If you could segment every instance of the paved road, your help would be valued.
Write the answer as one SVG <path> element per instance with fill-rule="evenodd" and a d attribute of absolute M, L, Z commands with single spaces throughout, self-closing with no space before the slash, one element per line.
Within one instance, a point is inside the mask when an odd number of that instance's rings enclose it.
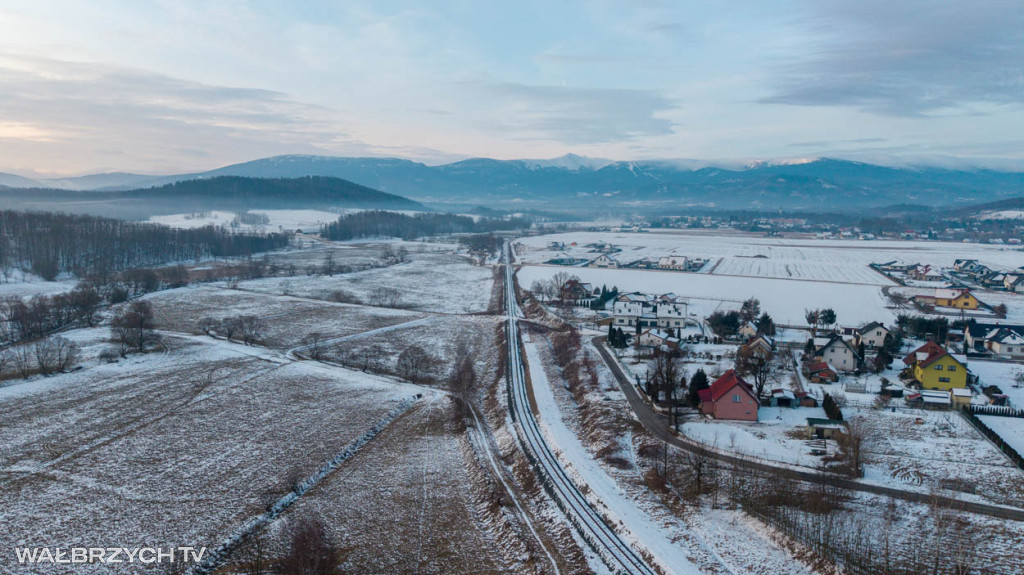
<path fill-rule="evenodd" d="M 592 342 L 617 380 L 633 411 L 645 429 L 654 436 L 676 447 L 741 467 L 757 470 L 787 479 L 800 480 L 812 483 L 837 485 L 846 489 L 882 495 L 904 500 L 928 504 L 935 502 L 936 496 L 929 493 L 910 491 L 865 483 L 846 478 L 773 465 L 710 450 L 698 443 L 676 435 L 669 431 L 665 416 L 656 414 L 640 395 L 604 344 L 605 336 L 594 337 Z M 938 496 L 938 500 L 944 505 L 998 518 L 1024 521 L 1024 510 L 1003 507 Z"/>

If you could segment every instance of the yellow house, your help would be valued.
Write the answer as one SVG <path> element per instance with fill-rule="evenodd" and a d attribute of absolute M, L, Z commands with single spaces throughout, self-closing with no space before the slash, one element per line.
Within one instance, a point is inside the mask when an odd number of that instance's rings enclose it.
<path fill-rule="evenodd" d="M 968 289 L 937 289 L 935 295 L 935 306 L 972 310 L 978 310 L 980 302 Z"/>
<path fill-rule="evenodd" d="M 920 384 L 922 389 L 949 391 L 949 390 L 966 388 L 967 380 L 967 367 L 947 352 L 944 348 L 933 342 L 928 342 L 904 358 L 904 363 L 911 368 L 915 380 Z"/>

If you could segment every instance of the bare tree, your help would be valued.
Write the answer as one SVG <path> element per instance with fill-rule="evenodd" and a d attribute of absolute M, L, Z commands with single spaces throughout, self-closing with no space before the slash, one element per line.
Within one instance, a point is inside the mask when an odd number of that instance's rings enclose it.
<path fill-rule="evenodd" d="M 735 365 L 736 373 L 753 384 L 755 392 L 759 400 L 764 398 L 766 386 L 768 382 L 776 379 L 778 368 L 775 362 L 773 353 L 761 347 L 744 345 L 737 352 Z"/>
<path fill-rule="evenodd" d="M 665 399 L 669 407 L 669 424 L 678 431 L 678 416 L 675 404 L 679 390 L 683 383 L 684 375 L 680 372 L 679 352 L 664 352 L 659 350 L 655 352 L 654 370 L 652 384 L 660 393 L 664 393 Z"/>
<path fill-rule="evenodd" d="M 868 428 L 861 417 L 855 417 L 846 421 L 845 430 L 836 436 L 836 442 L 840 450 L 840 454 L 843 461 L 843 470 L 852 477 L 860 477 L 862 467 L 865 462 L 865 444 L 870 440 Z"/>
<path fill-rule="evenodd" d="M 318 360 L 322 359 L 325 351 L 323 346 L 324 340 L 323 334 L 319 332 L 311 332 L 303 338 L 302 343 L 308 355 L 311 359 Z"/>
<path fill-rule="evenodd" d="M 22 378 L 27 378 L 32 374 L 35 368 L 33 352 L 30 345 L 27 344 L 11 347 L 10 349 L 13 365 Z"/>
<path fill-rule="evenodd" d="M 427 352 L 421 347 L 415 345 L 405 348 L 399 355 L 396 364 L 396 369 L 400 377 L 415 383 L 423 383 L 429 378 L 428 371 L 433 361 Z"/>
<path fill-rule="evenodd" d="M 121 355 L 125 356 L 130 349 L 140 352 L 144 351 L 148 345 L 157 341 L 152 306 L 146 301 L 134 301 L 126 308 L 119 311 L 111 321 L 112 330 L 116 340 L 119 344 Z"/>
<path fill-rule="evenodd" d="M 336 268 L 333 251 L 328 251 L 324 259 L 323 268 L 323 274 L 329 276 L 333 276 L 335 272 Z"/>
<path fill-rule="evenodd" d="M 292 532 L 290 547 L 287 553 L 280 561 L 280 575 L 329 575 L 335 573 L 341 558 L 340 552 L 334 545 L 323 523 L 315 518 L 305 518 L 296 525 Z"/>
<path fill-rule="evenodd" d="M 449 377 L 449 388 L 457 400 L 462 418 L 470 415 L 470 408 L 472 400 L 472 395 L 477 385 L 477 377 L 472 357 L 466 345 L 462 342 L 455 354 L 455 362 Z"/>
<path fill-rule="evenodd" d="M 373 289 L 369 295 L 369 300 L 371 305 L 381 307 L 397 307 L 401 300 L 402 293 L 395 288 L 382 286 Z"/>
<path fill-rule="evenodd" d="M 262 336 L 265 324 L 264 320 L 261 317 L 253 315 L 245 315 L 238 318 L 240 333 L 244 344 L 249 345 L 255 344 Z"/>

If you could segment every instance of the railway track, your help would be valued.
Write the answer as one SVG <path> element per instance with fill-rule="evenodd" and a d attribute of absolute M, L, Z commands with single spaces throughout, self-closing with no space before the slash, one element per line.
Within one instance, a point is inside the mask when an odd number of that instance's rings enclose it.
<path fill-rule="evenodd" d="M 530 405 L 525 373 L 525 361 L 521 352 L 518 320 L 523 317 L 515 295 L 513 260 L 510 243 L 506 243 L 503 255 L 505 272 L 504 277 L 506 332 L 509 358 L 507 378 L 510 412 L 517 429 L 520 441 L 543 485 L 580 535 L 602 559 L 611 571 L 631 575 L 657 575 L 657 573 L 632 546 L 622 539 L 618 534 L 591 505 L 563 468 L 542 434 Z"/>

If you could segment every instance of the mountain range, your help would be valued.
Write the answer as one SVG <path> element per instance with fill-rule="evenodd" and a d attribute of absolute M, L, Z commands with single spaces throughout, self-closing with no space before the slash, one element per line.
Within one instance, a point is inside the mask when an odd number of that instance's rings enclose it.
<path fill-rule="evenodd" d="M 613 161 L 569 155 L 551 160 L 500 160 L 474 158 L 434 167 L 405 159 L 286 155 L 231 165 L 205 172 L 166 176 L 148 176 L 124 173 L 101 174 L 56 180 L 34 181 L 12 175 L 0 175 L 0 185 L 15 187 L 56 187 L 82 190 L 107 191 L 155 187 L 181 181 L 228 176 L 267 178 L 290 178 L 306 176 L 327 176 L 348 180 L 364 186 L 431 204 L 510 206 L 515 205 L 550 208 L 629 208 L 638 210 L 691 206 L 730 208 L 818 210 L 849 210 L 897 204 L 962 205 L 1024 196 L 1024 173 L 927 167 L 899 168 L 829 158 L 785 163 L 757 162 L 742 168 L 698 167 L 686 161 Z"/>

